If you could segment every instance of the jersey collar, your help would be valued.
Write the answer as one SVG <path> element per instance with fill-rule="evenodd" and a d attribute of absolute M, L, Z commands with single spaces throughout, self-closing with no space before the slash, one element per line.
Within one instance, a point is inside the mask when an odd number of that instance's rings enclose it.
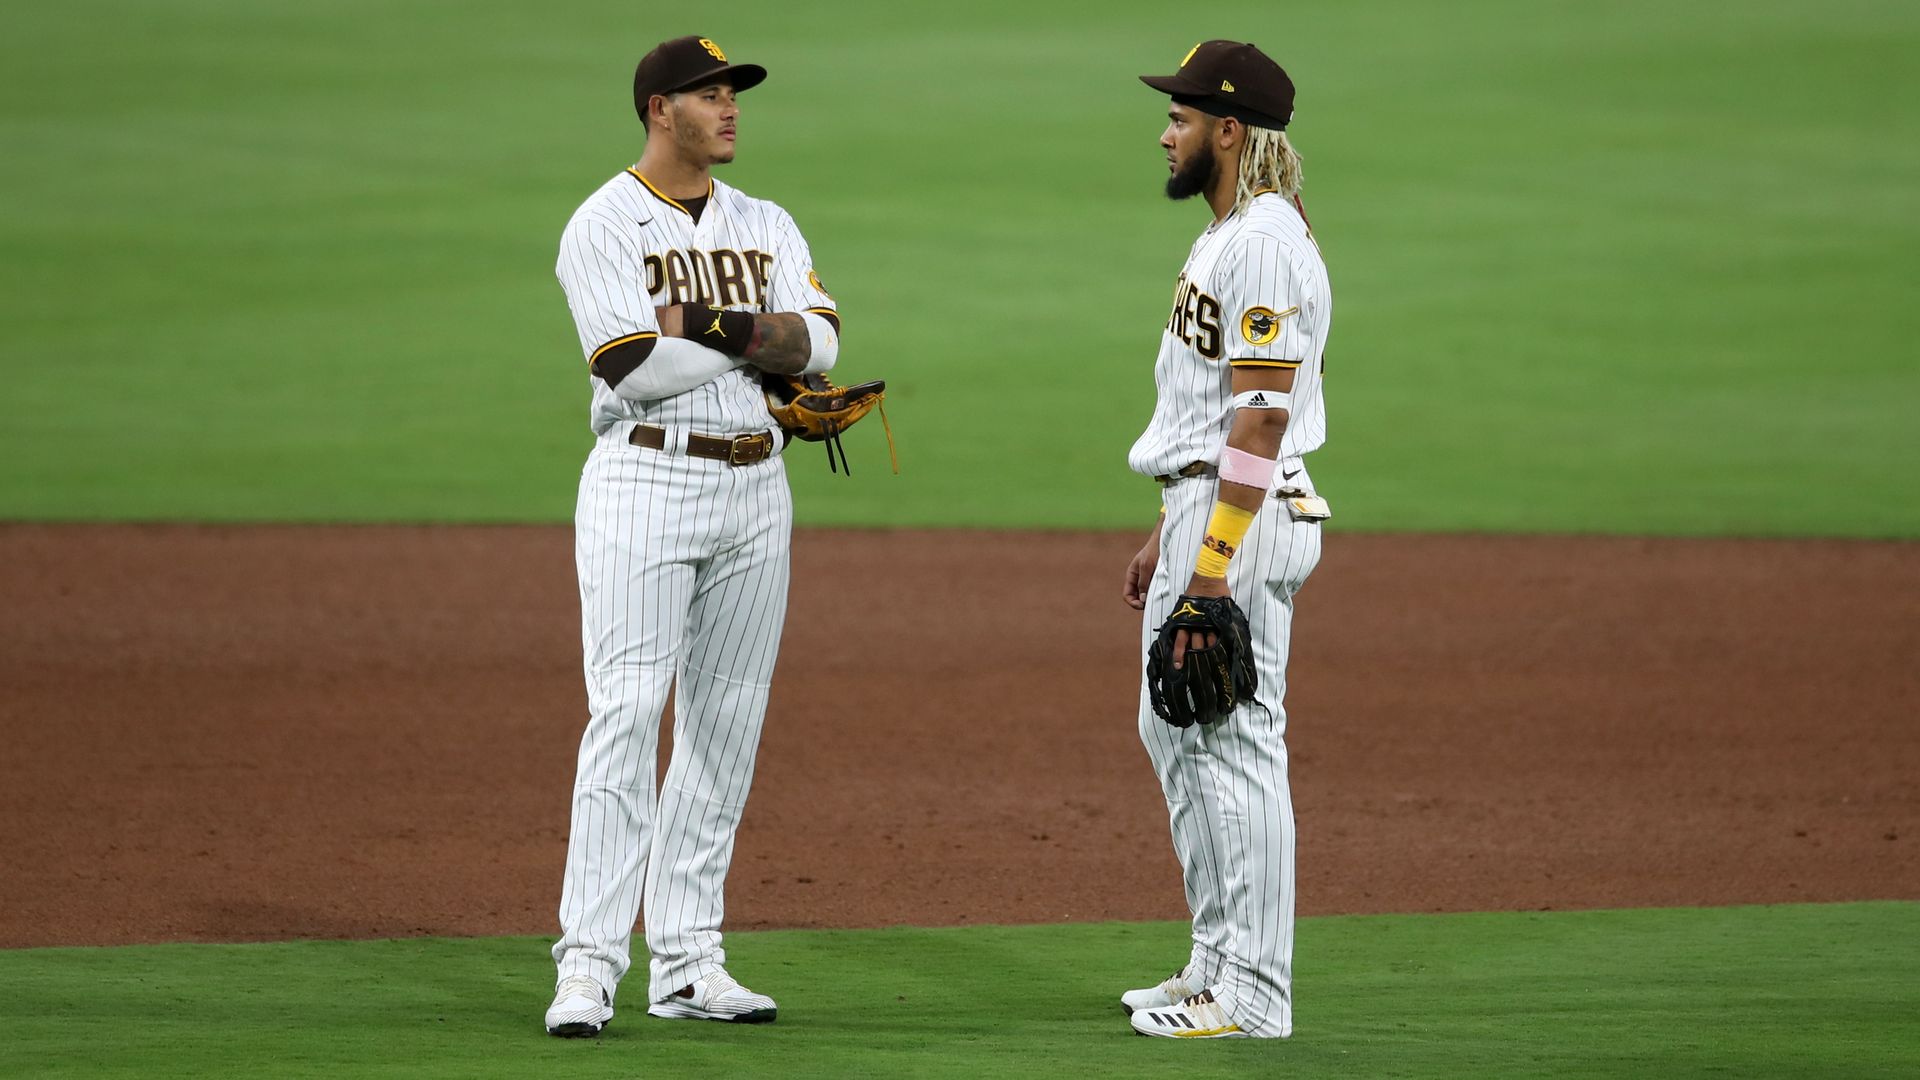
<path fill-rule="evenodd" d="M 630 175 L 636 179 L 645 189 L 658 199 L 692 217 L 691 211 L 681 203 L 664 194 L 633 166 L 629 166 L 624 170 Z M 710 176 L 707 197 L 711 207 L 711 201 L 715 191 L 715 183 Z"/>

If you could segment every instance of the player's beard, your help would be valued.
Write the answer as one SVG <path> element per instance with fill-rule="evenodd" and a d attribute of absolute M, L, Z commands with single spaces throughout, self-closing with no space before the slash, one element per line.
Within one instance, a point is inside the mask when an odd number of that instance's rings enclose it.
<path fill-rule="evenodd" d="M 1201 152 L 1196 154 L 1173 172 L 1166 181 L 1165 191 L 1168 198 L 1175 201 L 1187 199 L 1206 191 L 1212 186 L 1218 175 L 1218 163 L 1210 148 L 1203 148 Z"/>
<path fill-rule="evenodd" d="M 683 159 L 692 162 L 705 162 L 708 166 L 731 163 L 735 156 L 735 146 L 720 137 L 717 128 L 709 133 L 701 133 L 695 124 L 686 124 L 675 129 L 675 136 Z"/>

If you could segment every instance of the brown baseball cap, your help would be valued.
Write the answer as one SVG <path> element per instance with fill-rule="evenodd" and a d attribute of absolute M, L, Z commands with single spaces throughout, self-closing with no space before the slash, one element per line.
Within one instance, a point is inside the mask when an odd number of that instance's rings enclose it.
<path fill-rule="evenodd" d="M 634 78 L 635 111 L 644 119 L 650 97 L 726 81 L 738 93 L 761 83 L 767 76 L 766 69 L 756 64 L 730 64 L 724 52 L 709 38 L 691 35 L 662 42 L 638 61 Z"/>
<path fill-rule="evenodd" d="M 1184 58 L 1176 74 L 1169 76 L 1139 76 L 1146 85 L 1172 96 L 1176 102 L 1215 116 L 1231 117 L 1250 125 L 1284 131 L 1291 119 L 1294 105 L 1294 84 L 1282 68 L 1252 44 L 1218 39 L 1197 44 Z"/>

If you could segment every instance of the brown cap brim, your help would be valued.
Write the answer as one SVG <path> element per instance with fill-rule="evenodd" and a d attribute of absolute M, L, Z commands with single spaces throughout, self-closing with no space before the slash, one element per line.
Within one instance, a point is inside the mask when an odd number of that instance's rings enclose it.
<path fill-rule="evenodd" d="M 768 77 L 765 67 L 753 64 L 726 65 L 722 64 L 662 93 L 674 93 L 717 83 L 726 82 L 738 93 L 758 85 Z"/>
<path fill-rule="evenodd" d="M 1212 93 L 1211 89 L 1194 83 L 1177 75 L 1165 76 L 1155 76 L 1141 75 L 1140 80 L 1150 87 L 1167 94 L 1174 95 L 1204 97 Z"/>

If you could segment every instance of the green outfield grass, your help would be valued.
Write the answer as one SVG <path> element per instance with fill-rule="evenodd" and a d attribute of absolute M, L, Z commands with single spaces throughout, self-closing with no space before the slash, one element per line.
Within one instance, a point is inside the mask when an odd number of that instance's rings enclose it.
<path fill-rule="evenodd" d="M 551 268 L 558 231 L 575 204 L 640 149 L 627 89 L 634 58 L 657 38 L 697 28 L 774 75 L 746 98 L 741 162 L 723 176 L 794 211 L 848 320 L 843 375 L 891 378 L 904 475 L 890 477 L 877 424 L 850 439 L 857 476 L 842 482 L 810 451 L 793 461 L 803 523 L 1141 526 L 1156 494 L 1123 465 L 1152 401 L 1150 368 L 1172 281 L 1204 213 L 1160 198 L 1162 99 L 1136 82 L 1207 36 L 1247 36 L 1280 56 L 1301 87 L 1294 133 L 1307 158 L 1308 200 L 1339 291 L 1328 384 L 1335 440 L 1315 464 L 1342 527 L 1920 536 L 1917 490 L 1920 310 L 1905 295 L 1920 273 L 1920 151 L 1908 59 L 1920 45 L 1920 7 L 1883 2 L 1367 3 L 1100 6 L 733 3 L 700 20 L 656 21 L 631 3 L 104 1 L 10 9 L 0 55 L 0 519 L 565 520 L 584 446 L 585 375 Z"/>
<path fill-rule="evenodd" d="M 1912 1076 L 1920 1069 L 1919 903 L 1525 914 L 1340 917 L 1302 920 L 1298 941 L 1298 1021 L 1291 1041 L 1188 1044 L 1134 1038 L 1114 999 L 1120 990 L 1177 964 L 1185 941 L 1182 924 L 1117 924 L 927 930 L 770 932 L 730 936 L 735 974 L 780 998 L 781 1020 L 769 1028 L 655 1021 L 626 999 L 600 1041 L 554 1041 L 538 1024 L 552 981 L 544 941 L 528 938 L 0 951 L 0 1073 L 49 1077 L 263 1075 L 282 1077 L 768 1076 L 1381 1077 Z"/>

